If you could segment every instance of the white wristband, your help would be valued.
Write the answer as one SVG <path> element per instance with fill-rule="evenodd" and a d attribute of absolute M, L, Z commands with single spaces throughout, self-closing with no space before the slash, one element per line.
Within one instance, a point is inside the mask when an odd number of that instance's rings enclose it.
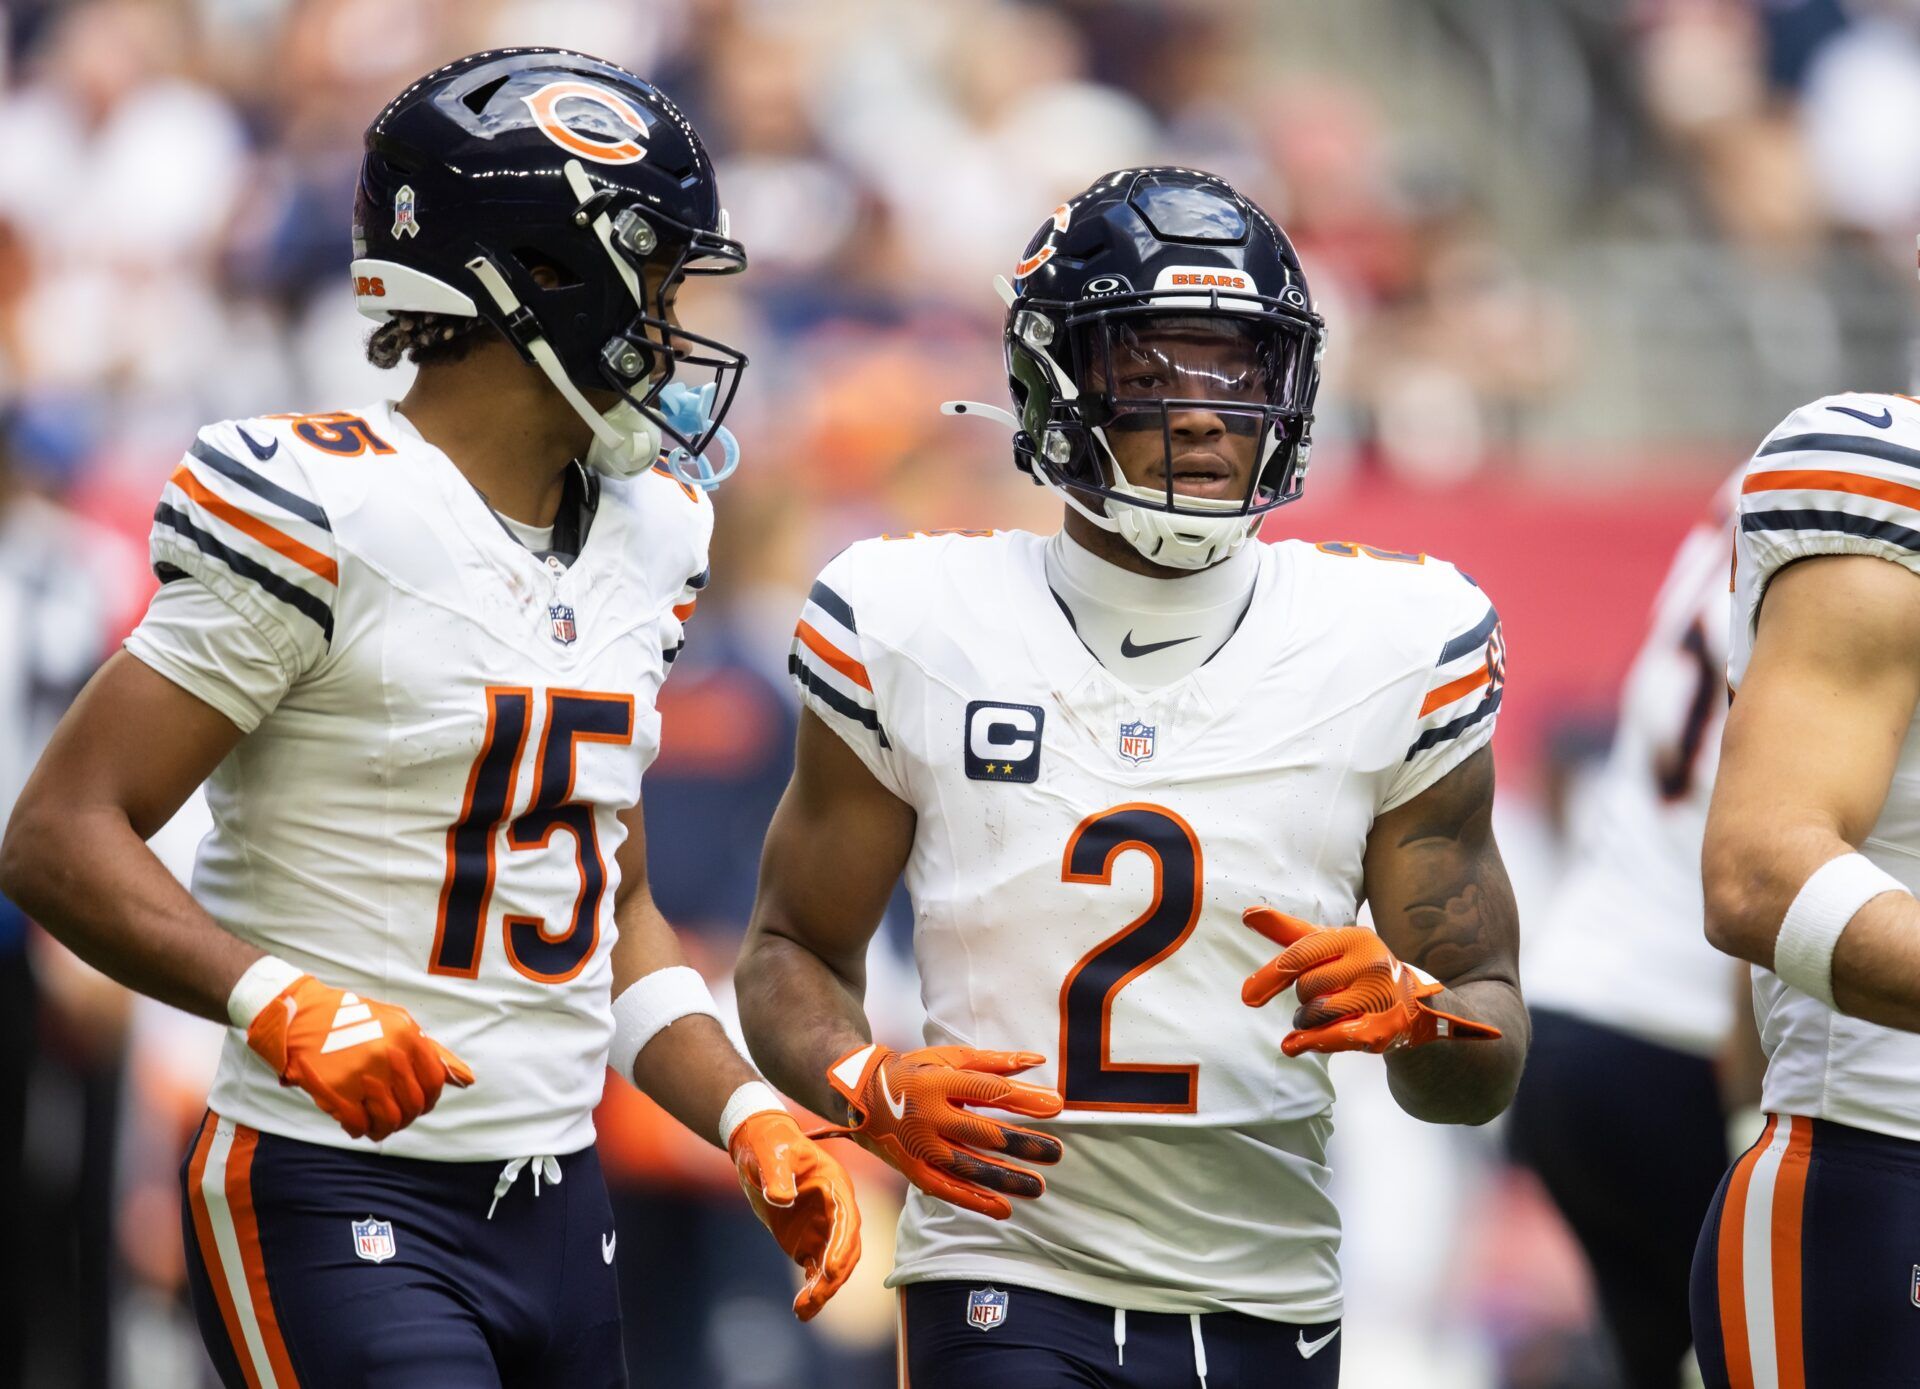
<path fill-rule="evenodd" d="M 1905 885 L 1857 852 L 1838 857 L 1821 866 L 1807 879 L 1786 912 L 1775 943 L 1773 973 L 1784 982 L 1830 1007 L 1835 1006 L 1832 988 L 1832 958 L 1838 940 L 1850 921 L 1868 901 L 1888 891 L 1909 892 Z"/>
<path fill-rule="evenodd" d="M 770 1085 L 758 1080 L 744 1083 L 735 1090 L 725 1104 L 718 1127 L 722 1148 L 728 1148 L 739 1125 L 754 1114 L 766 1112 L 787 1113 L 786 1108 Z"/>
<path fill-rule="evenodd" d="M 227 1013 L 233 1026 L 247 1030 L 261 1011 L 289 985 L 307 972 L 286 961 L 266 954 L 253 963 L 236 982 L 227 1001 Z"/>
<path fill-rule="evenodd" d="M 615 1027 L 608 1063 L 620 1077 L 632 1083 L 634 1064 L 640 1052 L 653 1037 L 677 1020 L 695 1014 L 718 1016 L 710 991 L 697 971 L 687 966 L 672 966 L 646 974 L 626 989 L 612 1004 Z"/>

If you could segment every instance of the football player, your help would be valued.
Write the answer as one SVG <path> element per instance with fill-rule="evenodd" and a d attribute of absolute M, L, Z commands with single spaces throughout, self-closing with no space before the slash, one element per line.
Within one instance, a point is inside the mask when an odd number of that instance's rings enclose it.
<path fill-rule="evenodd" d="M 189 1276 L 205 1342 L 227 1386 L 624 1384 L 611 1219 L 590 1121 L 609 1066 L 734 1156 L 751 1203 L 808 1275 L 795 1309 L 811 1316 L 857 1258 L 857 1215 L 840 1165 L 806 1138 L 727 1039 L 648 892 L 639 792 L 660 731 L 655 702 L 707 576 L 711 484 L 735 458 L 720 422 L 745 359 L 678 324 L 674 299 L 686 275 L 742 270 L 700 138 L 670 99 L 631 72 L 578 54 L 528 48 L 468 56 L 410 85 L 370 126 L 355 209 L 355 286 L 377 365 L 408 354 L 420 369 L 405 399 L 345 411 L 267 416 L 203 428 L 163 490 L 150 539 L 160 589 L 142 625 L 73 706 L 18 805 L 0 859 L 3 889 L 83 957 L 142 992 L 231 1025 L 204 1126 L 183 1168 Z M 142 843 L 204 779 L 214 819 L 188 895 Z"/>
<path fill-rule="evenodd" d="M 1401 1106 L 1425 1120 L 1479 1124 L 1503 1110 L 1517 1082 L 1528 1030 L 1516 978 L 1514 901 L 1490 828 L 1493 728 L 1505 681 L 1500 624 L 1488 596 L 1450 563 L 1343 542 L 1248 544 L 1269 511 L 1301 495 L 1323 330 L 1292 247 L 1268 216 L 1216 176 L 1142 167 L 1111 173 L 1051 214 L 1002 289 L 1014 414 L 1006 418 L 1020 466 L 1065 501 L 1062 532 L 920 535 L 855 543 L 826 566 L 804 607 L 790 664 L 805 703 L 795 775 L 772 825 L 738 983 L 746 1036 L 769 1076 L 896 1166 L 913 1183 L 897 1246 L 903 1381 L 921 1389 L 967 1386 L 1323 1386 L 1338 1379 L 1340 1291 L 1326 1158 L 1333 1095 L 1325 1052 L 1383 1052 Z M 913 901 L 927 1046 L 902 1052 L 872 1042 L 861 1004 L 865 947 L 902 872 Z M 1364 900 L 1377 929 L 1353 924 Z"/>
<path fill-rule="evenodd" d="M 1920 406 L 1904 395 L 1848 394 L 1822 398 L 1790 414 L 1759 447 L 1741 480 L 1729 675 L 1734 691 L 1703 847 L 1707 939 L 1752 965 L 1753 1004 L 1766 1056 L 1763 1134 L 1726 1174 L 1702 1230 L 1693 1266 L 1692 1309 L 1698 1356 L 1708 1386 L 1912 1384 L 1920 1357 L 1920 1037 L 1920 787 L 1920 580 Z"/>
<path fill-rule="evenodd" d="M 1521 964 L 1534 1024 L 1533 1045 L 1508 1125 L 1515 1155 L 1538 1173 L 1587 1255 L 1626 1383 L 1645 1389 L 1677 1385 L 1692 1336 L 1686 1295 L 1696 1233 L 1729 1157 L 1719 1062 L 1748 1029 L 1736 1015 L 1732 964 L 1704 940 L 1699 861 L 1724 712 L 1731 488 L 1683 539 L 1656 600 L 1651 625 L 1626 681 L 1614 745 L 1595 784 L 1570 865 Z"/>

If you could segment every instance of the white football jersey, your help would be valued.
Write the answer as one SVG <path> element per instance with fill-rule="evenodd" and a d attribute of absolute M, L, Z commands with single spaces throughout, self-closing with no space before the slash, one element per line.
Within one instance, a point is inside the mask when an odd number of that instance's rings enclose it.
<path fill-rule="evenodd" d="M 707 566 L 710 504 L 662 473 L 618 481 L 573 476 L 568 496 L 598 499 L 575 563 L 544 562 L 517 542 L 454 465 L 387 403 L 357 412 L 228 421 L 204 429 L 165 487 L 150 539 L 162 589 L 127 646 L 134 656 L 230 717 L 246 735 L 207 783 L 214 828 L 200 849 L 192 891 L 226 929 L 333 985 L 407 1008 L 425 1030 L 467 1060 L 478 1079 L 381 1145 L 352 1140 L 298 1088 L 283 1087 L 231 1028 L 210 1103 L 219 1114 L 276 1135 L 421 1159 L 474 1160 L 572 1152 L 590 1144 L 612 1030 L 609 996 L 622 811 L 634 804 L 659 741 L 655 702 Z"/>
<path fill-rule="evenodd" d="M 1337 1215 L 1328 1197 L 1325 1151 L 1333 1092 L 1323 1056 L 1283 1057 L 1294 1005 L 1290 995 L 1256 1011 L 1241 1004 L 1241 982 L 1277 949 L 1240 922 L 1243 908 L 1264 902 L 1317 924 L 1353 923 L 1359 906 L 1364 846 L 1375 817 L 1417 795 L 1490 739 L 1505 677 L 1498 619 L 1484 593 L 1448 563 L 1347 545 L 1265 545 L 1245 618 L 1209 662 L 1176 683 L 1142 694 L 1122 685 L 1084 649 L 1046 582 L 1043 537 L 1016 532 L 862 541 L 837 556 L 812 588 L 790 662 L 805 701 L 919 817 L 907 869 L 928 1043 L 1033 1050 L 1049 1060 L 1025 1078 L 1062 1092 L 1064 1160 L 1047 1172 L 1048 1192 L 1000 1223 L 912 1192 L 900 1232 L 894 1280 L 994 1279 L 1134 1309 L 1187 1312 L 1227 1309 L 1304 1322 L 1338 1315 Z"/>
<path fill-rule="evenodd" d="M 1625 682 L 1615 740 L 1604 768 L 1578 810 L 1578 834 L 1569 867 L 1522 959 L 1528 1001 L 1702 1056 L 1717 1053 L 1734 1023 L 1735 966 L 1705 940 L 1700 854 L 1726 710 L 1727 611 L 1733 485 L 1684 539 L 1660 590 L 1649 631 Z"/>
<path fill-rule="evenodd" d="M 1920 574 L 1920 407 L 1897 395 L 1845 394 L 1819 399 L 1788 416 L 1759 447 L 1742 480 L 1729 675 L 1736 692 L 1747 667 L 1767 583 L 1788 563 L 1815 555 L 1875 555 Z M 1920 1141 L 1920 1035 L 1886 1028 L 1836 1012 L 1756 966 L 1753 970 L 1755 1012 L 1768 1062 L 1761 1101 L 1767 1111 L 1818 1118 Z M 1918 717 L 1905 738 L 1883 808 L 1860 852 L 1912 890 L 1920 890 L 1920 722 Z"/>

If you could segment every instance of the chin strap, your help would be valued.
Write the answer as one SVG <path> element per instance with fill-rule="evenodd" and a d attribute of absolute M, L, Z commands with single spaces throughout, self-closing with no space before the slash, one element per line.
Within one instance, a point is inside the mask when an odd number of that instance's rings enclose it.
<path fill-rule="evenodd" d="M 631 476 L 650 467 L 660 451 L 660 430 L 644 413 L 624 401 L 605 416 L 593 407 L 568 376 L 552 346 L 538 331 L 538 322 L 518 300 L 509 283 L 488 257 L 480 255 L 465 263 L 510 325 L 518 320 L 531 325 L 535 332 L 516 339 L 555 388 L 592 430 L 595 437 L 586 461 L 590 468 L 615 476 Z"/>

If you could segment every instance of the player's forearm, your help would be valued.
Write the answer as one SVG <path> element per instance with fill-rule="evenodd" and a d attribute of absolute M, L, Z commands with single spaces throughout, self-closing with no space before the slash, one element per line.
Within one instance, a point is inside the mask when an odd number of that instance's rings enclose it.
<path fill-rule="evenodd" d="M 739 1086 L 759 1078 L 714 1016 L 693 1012 L 667 1024 L 640 1048 L 627 1078 L 691 1132 L 719 1146 L 718 1125 L 727 1100 Z M 619 999 L 629 987 L 648 976 L 687 964 L 678 937 L 643 886 L 632 886 L 632 879 L 617 908 L 619 935 L 612 957 L 614 998 Z"/>
<path fill-rule="evenodd" d="M 53 808 L 31 794 L 23 795 L 0 846 L 0 892 L 82 959 L 125 986 L 196 1015 L 227 1023 L 227 1001 L 237 980 L 263 952 L 233 936 L 212 919 L 149 850 L 124 813 L 113 807 Z"/>
<path fill-rule="evenodd" d="M 1498 1040 L 1445 1041 L 1391 1053 L 1386 1057 L 1390 1089 L 1401 1108 L 1411 1116 L 1432 1123 L 1476 1125 L 1487 1123 L 1508 1108 L 1519 1082 L 1530 1040 L 1530 1019 L 1518 986 L 1508 980 L 1482 979 L 1452 987 L 1426 1001 L 1434 1008 L 1499 1028 L 1502 1034 Z"/>
<path fill-rule="evenodd" d="M 719 1122 L 727 1101 L 741 1085 L 760 1079 L 714 1017 L 698 1014 L 679 1019 L 656 1034 L 641 1050 L 633 1067 L 635 1084 L 684 1127 L 716 1146 L 720 1146 Z"/>
<path fill-rule="evenodd" d="M 743 949 L 734 977 L 743 1032 L 753 1059 L 778 1088 L 816 1112 L 837 1122 L 846 1117 L 846 1104 L 825 1080 L 826 1069 L 837 1059 L 871 1041 L 871 1029 L 862 1007 L 863 980 L 842 973 L 809 949 L 756 923 Z"/>

